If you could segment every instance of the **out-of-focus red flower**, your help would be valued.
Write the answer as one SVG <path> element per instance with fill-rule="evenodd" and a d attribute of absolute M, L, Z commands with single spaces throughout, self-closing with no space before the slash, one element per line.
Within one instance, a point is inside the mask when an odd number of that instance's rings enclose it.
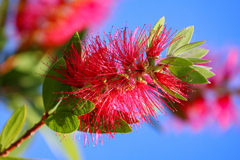
<path fill-rule="evenodd" d="M 79 53 L 72 45 L 72 49 L 69 53 L 65 53 L 66 66 L 56 71 L 64 76 L 64 79 L 52 76 L 51 78 L 55 79 L 74 88 L 74 91 L 70 92 L 68 96 L 63 99 L 67 100 L 76 99 L 87 99 L 95 103 L 95 107 L 94 111 L 78 118 L 86 125 L 79 129 L 91 134 L 91 138 L 95 132 L 97 140 L 101 136 L 102 132 L 99 128 L 104 128 L 104 132 L 111 137 L 116 129 L 116 123 L 121 125 L 121 118 L 130 124 L 136 123 L 137 119 L 141 120 L 143 122 L 149 122 L 151 117 L 157 117 L 156 109 L 165 114 L 163 106 L 164 102 L 162 98 L 166 98 L 172 101 L 180 102 L 179 100 L 166 92 L 164 86 L 173 92 L 186 96 L 187 87 L 186 83 L 174 77 L 168 72 L 167 67 L 163 67 L 163 69 L 154 75 L 150 73 L 149 68 L 154 66 L 149 66 L 148 59 L 146 55 L 146 48 L 147 38 L 146 29 L 139 30 L 138 27 L 134 32 L 130 31 L 125 27 L 123 30 L 117 30 L 115 34 L 105 34 L 105 37 L 101 38 L 97 36 L 94 38 L 87 37 L 81 45 L 82 51 Z M 164 83 L 160 85 L 156 81 Z"/>
<path fill-rule="evenodd" d="M 100 24 L 101 21 L 106 17 L 110 10 L 113 4 L 113 0 L 50 0 L 52 1 L 44 0 L 27 0 L 25 1 L 20 1 L 19 9 L 17 13 L 16 23 L 18 32 L 19 32 L 21 38 L 24 42 L 23 43 L 33 42 L 42 45 L 40 46 L 51 47 L 62 45 L 72 36 L 74 32 L 83 30 L 89 27 L 94 27 Z"/>
<path fill-rule="evenodd" d="M 235 124 L 238 123 L 238 119 L 239 113 L 238 115 L 238 110 L 235 105 L 230 96 L 231 95 L 225 95 L 221 97 L 220 96 L 218 97 L 217 98 L 216 102 L 213 107 L 213 114 L 216 120 L 222 128 L 223 129 L 227 129 L 229 128 L 231 124 Z"/>
<path fill-rule="evenodd" d="M 216 74 L 214 77 L 210 78 L 211 84 L 196 86 L 193 87 L 193 90 L 197 90 L 192 95 L 188 102 L 182 102 L 183 106 L 178 106 L 180 113 L 175 114 L 177 118 L 177 124 L 184 127 L 184 124 L 189 124 L 193 129 L 198 131 L 205 127 L 208 127 L 214 124 L 215 122 L 224 130 L 228 129 L 232 124 L 239 124 L 239 110 L 233 100 L 233 96 L 239 94 L 240 89 L 239 86 L 229 88 L 234 78 L 235 78 L 240 74 L 238 55 L 239 53 L 237 49 L 230 49 L 227 55 L 224 55 L 216 57 L 217 53 L 213 54 L 210 53 L 208 59 L 212 59 L 214 60 L 212 64 L 210 64 Z"/>

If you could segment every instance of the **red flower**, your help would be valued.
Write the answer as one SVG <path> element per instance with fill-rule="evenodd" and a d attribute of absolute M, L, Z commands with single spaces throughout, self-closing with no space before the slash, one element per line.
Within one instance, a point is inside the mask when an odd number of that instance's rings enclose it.
<path fill-rule="evenodd" d="M 72 49 L 69 53 L 65 53 L 66 68 L 56 71 L 62 74 L 66 78 L 62 79 L 55 77 L 51 77 L 75 88 L 65 99 L 82 98 L 90 100 L 95 103 L 95 109 L 94 111 L 78 118 L 86 124 L 79 130 L 89 132 L 92 136 L 95 132 L 97 137 L 101 137 L 102 131 L 98 128 L 104 128 L 103 131 L 111 137 L 116 129 L 116 123 L 119 124 L 122 119 L 133 125 L 140 119 L 142 122 L 146 122 L 150 121 L 150 117 L 157 117 L 156 109 L 165 114 L 162 97 L 167 97 L 164 90 L 150 78 L 147 67 L 149 66 L 146 55 L 145 56 L 147 38 L 145 29 L 139 30 L 139 27 L 133 32 L 129 31 L 125 26 L 125 30 L 118 30 L 114 35 L 110 34 L 106 34 L 101 40 L 99 36 L 92 38 L 87 37 L 81 45 L 82 50 L 79 54 L 73 45 Z M 169 74 L 156 73 L 157 80 L 165 85 L 171 90 L 184 96 L 186 96 L 185 92 L 187 88 L 186 84 L 175 78 Z M 179 102 L 179 100 L 168 95 L 173 100 Z"/>

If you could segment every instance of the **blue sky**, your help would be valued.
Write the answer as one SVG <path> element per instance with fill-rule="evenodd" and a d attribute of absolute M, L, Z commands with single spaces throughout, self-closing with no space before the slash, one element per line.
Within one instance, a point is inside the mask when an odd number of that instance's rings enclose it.
<path fill-rule="evenodd" d="M 114 9 L 113 14 L 110 18 L 98 31 L 100 34 L 104 31 L 109 32 L 112 26 L 116 27 L 124 27 L 127 21 L 127 26 L 132 30 L 138 26 L 142 27 L 145 23 L 154 25 L 157 20 L 165 15 L 166 22 L 168 27 L 173 29 L 173 31 L 182 29 L 188 26 L 194 25 L 195 29 L 192 41 L 206 40 L 206 45 L 218 50 L 230 44 L 240 47 L 240 33 L 239 29 L 240 21 L 240 0 L 234 0 L 223 1 L 215 0 L 203 0 L 199 1 L 189 0 L 169 0 L 165 1 L 159 0 L 121 0 Z M 95 159 L 102 160 L 118 160 L 153 159 L 158 160 L 178 159 L 211 160 L 215 159 L 222 160 L 228 159 L 235 160 L 239 159 L 240 154 L 240 127 L 234 127 L 223 133 L 219 133 L 213 129 L 209 130 L 205 130 L 199 133 L 187 132 L 178 133 L 174 132 L 158 132 L 148 125 L 144 124 L 143 128 L 139 128 L 137 132 L 126 134 L 120 134 L 115 136 L 115 140 L 109 140 L 105 135 L 103 147 L 100 143 L 94 149 L 90 144 L 90 147 L 83 147 L 83 141 L 78 142 L 81 148 L 82 157 L 86 160 L 91 160 Z M 30 150 L 24 156 L 28 158 L 37 158 L 56 159 L 46 146 L 42 137 L 37 134 Z M 7 117 L 0 113 L 0 117 L 7 118 Z M 162 114 L 160 121 L 165 118 Z"/>

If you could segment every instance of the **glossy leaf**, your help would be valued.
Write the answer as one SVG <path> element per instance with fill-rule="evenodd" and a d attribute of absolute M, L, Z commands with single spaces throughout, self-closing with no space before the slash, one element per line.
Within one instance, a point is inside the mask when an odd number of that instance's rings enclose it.
<path fill-rule="evenodd" d="M 182 100 L 187 101 L 187 99 L 181 95 L 176 92 L 172 91 L 164 85 L 161 83 L 157 81 L 156 81 L 161 88 L 166 92 L 172 96 Z"/>
<path fill-rule="evenodd" d="M 66 51 L 69 52 L 71 48 L 72 43 L 78 52 L 79 52 L 81 47 L 80 44 L 81 39 L 79 34 L 80 33 L 76 32 L 74 34 L 68 42 L 65 48 Z"/>
<path fill-rule="evenodd" d="M 29 159 L 25 158 L 11 157 L 0 157 L 0 160 L 41 160 L 39 159 Z"/>
<path fill-rule="evenodd" d="M 14 112 L 5 125 L 1 133 L 0 137 L 1 151 L 2 151 L 8 147 L 13 141 L 16 136 L 20 133 L 24 125 L 26 118 L 26 106 L 23 106 L 19 108 Z"/>
<path fill-rule="evenodd" d="M 152 29 L 151 32 L 152 37 L 151 35 L 150 37 L 147 41 L 147 44 L 150 45 L 151 44 L 153 35 L 156 35 L 158 31 L 158 35 L 160 35 L 164 27 L 165 19 L 164 15 L 163 17 L 159 19 Z"/>
<path fill-rule="evenodd" d="M 109 130 L 107 126 L 98 126 L 98 128 L 103 134 L 106 133 L 112 132 L 113 134 L 113 132 L 116 133 L 128 133 L 133 132 L 131 128 L 127 122 L 120 118 L 119 117 L 120 122 L 119 120 L 119 124 L 117 123 L 114 124 L 115 128 L 115 130 L 114 130 L 110 128 Z M 89 128 L 86 124 L 87 123 L 83 122 L 79 125 L 81 125 L 81 128 L 85 128 L 85 130 L 80 130 L 83 132 L 87 132 L 88 127 Z M 90 123 L 90 127 L 91 131 L 95 131 L 93 132 L 96 133 L 96 129 L 93 130 L 94 123 L 95 122 L 93 118 L 92 123 L 91 125 Z"/>
<path fill-rule="evenodd" d="M 92 111 L 95 107 L 94 103 L 90 102 L 92 101 L 86 100 L 77 99 L 75 100 L 73 99 L 70 103 L 69 101 L 60 105 L 59 106 L 56 111 L 57 113 L 60 112 L 69 112 L 77 116 L 81 116 L 88 113 Z"/>
<path fill-rule="evenodd" d="M 207 69 L 201 67 L 195 66 L 191 66 L 191 68 L 193 68 L 203 75 L 204 77 L 209 78 L 215 75 L 215 74 Z"/>
<path fill-rule="evenodd" d="M 199 48 L 195 48 L 193 49 L 192 49 L 188 51 L 178 55 L 179 57 L 186 58 L 201 58 L 205 56 L 208 52 L 210 50 Z"/>
<path fill-rule="evenodd" d="M 51 115 L 44 121 L 47 126 L 51 129 L 59 133 L 71 133 L 75 131 L 76 131 L 79 126 L 79 121 L 78 117 L 71 113 L 67 112 L 59 112 L 59 113 Z"/>
<path fill-rule="evenodd" d="M 195 48 L 203 44 L 205 41 L 200 41 L 198 42 L 190 43 L 183 46 L 177 49 L 173 54 L 173 56 L 176 56 L 183 53 Z"/>
<path fill-rule="evenodd" d="M 60 82 L 48 77 L 49 76 L 56 76 L 60 78 L 64 79 L 64 76 L 53 70 L 56 69 L 61 69 L 61 67 L 64 67 L 65 62 L 63 58 L 61 58 L 53 65 L 51 69 L 46 76 L 44 82 L 43 81 L 42 93 L 44 106 L 46 111 L 50 111 L 53 112 L 52 108 L 53 109 L 57 108 L 59 104 L 60 104 L 58 99 L 60 99 L 64 96 L 66 96 L 66 94 L 62 93 L 61 95 L 61 92 L 69 92 L 72 90 L 71 86 L 60 83 Z"/>
<path fill-rule="evenodd" d="M 207 63 L 212 61 L 198 58 L 185 58 L 188 60 L 193 63 Z"/>
<path fill-rule="evenodd" d="M 188 83 L 197 84 L 205 84 L 210 82 L 200 73 L 196 70 L 190 67 L 183 67 L 173 66 L 169 66 L 169 69 L 172 73 L 183 81 L 184 81 Z"/>
<path fill-rule="evenodd" d="M 160 61 L 160 63 L 163 63 L 176 66 L 189 66 L 194 65 L 188 60 L 183 58 L 177 57 L 168 57 Z"/>
<path fill-rule="evenodd" d="M 179 37 L 179 36 L 184 38 L 181 38 L 175 42 L 170 45 L 167 52 L 167 57 L 172 55 L 175 51 L 176 50 L 182 46 L 188 44 L 190 41 L 191 40 L 194 29 L 194 27 L 193 26 L 189 26 L 189 27 L 183 29 L 176 34 L 173 39 Z"/>

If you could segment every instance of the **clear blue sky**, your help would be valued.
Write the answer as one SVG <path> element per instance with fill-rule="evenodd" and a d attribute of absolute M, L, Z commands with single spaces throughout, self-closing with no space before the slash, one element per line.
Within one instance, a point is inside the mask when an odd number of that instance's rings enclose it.
<path fill-rule="evenodd" d="M 180 30 L 188 26 L 195 25 L 195 31 L 193 37 L 193 41 L 206 40 L 206 44 L 214 48 L 219 49 L 225 45 L 232 44 L 240 47 L 240 33 L 239 29 L 240 21 L 240 0 L 234 0 L 223 1 L 215 0 L 203 0 L 199 1 L 189 0 L 128 0 L 122 0 L 115 9 L 112 17 L 99 30 L 100 35 L 103 30 L 107 32 L 111 30 L 112 25 L 115 27 L 124 27 L 127 22 L 129 28 L 133 29 L 138 26 L 142 27 L 145 24 L 153 24 L 164 15 L 168 26 L 176 30 Z M 240 153 L 240 127 L 231 128 L 229 131 L 222 133 L 215 132 L 214 129 L 210 130 L 206 130 L 197 134 L 191 132 L 175 133 L 159 133 L 151 127 L 145 124 L 143 128 L 139 128 L 137 133 L 135 130 L 134 133 L 124 135 L 120 134 L 115 136 L 115 140 L 109 140 L 105 135 L 103 146 L 99 144 L 94 149 L 90 144 L 90 147 L 83 147 L 83 141 L 77 142 L 81 147 L 81 152 L 85 160 L 112 160 L 159 159 L 163 160 L 174 159 L 214 160 L 212 159 L 223 160 L 228 159 L 235 160 L 239 159 Z M 42 138 L 37 135 L 30 151 L 24 155 L 28 158 L 35 158 L 56 159 L 48 150 Z"/>

